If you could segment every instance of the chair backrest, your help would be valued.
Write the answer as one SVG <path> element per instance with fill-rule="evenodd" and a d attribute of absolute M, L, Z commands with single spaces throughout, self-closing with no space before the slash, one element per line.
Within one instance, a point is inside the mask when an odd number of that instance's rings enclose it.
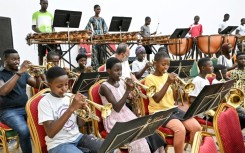
<path fill-rule="evenodd" d="M 142 98 L 141 97 L 142 100 L 140 101 L 144 104 L 140 105 L 142 107 L 141 110 L 142 111 L 141 113 L 143 116 L 148 115 L 149 115 L 148 104 L 149 106 L 149 98 L 147 97 L 146 99 Z M 142 88 L 141 89 L 142 93 L 146 95 L 146 91 Z M 139 82 L 144 85 L 145 83 L 145 79 L 144 79 Z"/>
<path fill-rule="evenodd" d="M 214 139 L 213 140 L 212 135 L 203 131 L 198 131 L 200 132 L 196 132 L 193 143 L 192 148 L 192 149 L 191 153 L 218 153 Z"/>
<path fill-rule="evenodd" d="M 105 65 L 106 64 L 102 65 L 98 68 L 98 72 L 104 72 L 105 70 Z"/>
<path fill-rule="evenodd" d="M 222 104 L 221 104 L 215 114 L 214 119 L 214 126 L 215 134 L 217 138 L 221 153 L 245 153 L 245 148 L 243 140 L 243 136 L 240 128 L 240 124 L 237 112 L 235 108 L 225 103 L 224 103 Z"/>
<path fill-rule="evenodd" d="M 43 126 L 38 124 L 38 105 L 40 101 L 43 97 L 43 94 L 50 91 L 50 89 L 46 88 L 48 89 L 44 89 L 39 92 L 31 98 L 28 101 L 26 105 L 26 110 L 28 118 L 27 119 L 28 126 L 30 131 L 36 153 L 48 153 L 47 148 L 45 140 L 46 133 Z"/>
<path fill-rule="evenodd" d="M 98 121 L 92 120 L 92 122 L 95 132 L 95 134 L 97 137 L 104 138 L 108 135 L 107 134 L 105 131 L 102 118 L 101 116 L 101 112 L 99 110 L 92 106 L 92 108 L 93 110 L 100 119 L 100 121 Z M 99 89 L 101 85 L 105 80 L 104 78 L 103 80 L 101 80 L 97 82 L 89 88 L 89 96 L 90 100 L 98 104 L 103 105 L 102 102 L 102 101 L 99 94 Z"/>

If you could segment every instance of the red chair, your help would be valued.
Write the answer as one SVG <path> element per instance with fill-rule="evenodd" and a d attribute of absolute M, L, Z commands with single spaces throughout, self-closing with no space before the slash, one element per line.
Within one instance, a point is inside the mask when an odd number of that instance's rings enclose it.
<path fill-rule="evenodd" d="M 168 147 L 169 147 L 173 146 L 173 142 L 174 132 L 170 129 L 166 127 L 161 127 L 163 126 L 159 127 L 157 132 L 164 138 L 167 144 L 167 146 L 165 148 L 165 152 L 167 153 Z M 144 108 L 141 108 L 143 116 L 145 115 L 149 115 L 148 104 L 149 106 L 149 99 L 144 99 L 142 98 L 141 102 L 144 104 L 139 105 L 143 107 Z M 189 135 L 186 135 L 186 139 L 185 142 L 188 143 L 190 138 Z M 145 80 L 143 78 L 140 83 L 144 85 L 145 84 Z M 146 95 L 146 91 L 145 90 L 141 88 L 142 93 Z M 185 148 L 186 149 L 187 145 Z"/>
<path fill-rule="evenodd" d="M 105 70 L 105 65 L 106 64 L 102 65 L 98 68 L 98 72 L 104 72 Z"/>
<path fill-rule="evenodd" d="M 218 153 L 214 139 L 213 140 L 212 135 L 203 131 L 199 131 L 201 132 L 196 132 L 193 143 L 192 148 L 192 149 L 191 153 Z"/>
<path fill-rule="evenodd" d="M 0 144 L 3 148 L 4 153 L 8 153 L 8 144 L 7 140 L 10 140 L 15 138 L 17 141 L 17 147 L 19 147 L 19 141 L 17 132 L 16 132 L 9 127 L 5 124 L 4 125 L 1 121 L 0 124 Z"/>
<path fill-rule="evenodd" d="M 88 58 L 92 56 L 91 49 L 91 45 L 87 44 L 80 44 L 80 47 L 84 47 L 86 50 L 86 54 Z"/>
<path fill-rule="evenodd" d="M 104 128 L 103 121 L 101 116 L 101 112 L 98 110 L 93 106 L 92 105 L 92 109 L 100 119 L 100 121 L 92 120 L 92 122 L 94 130 L 96 137 L 102 138 L 104 139 L 106 138 L 108 134 Z M 98 104 L 103 105 L 102 102 L 102 101 L 99 94 L 99 89 L 101 85 L 105 80 L 105 79 L 99 81 L 89 88 L 89 99 L 94 102 Z M 122 153 L 126 153 L 128 152 L 127 149 L 121 149 L 121 151 Z"/>
<path fill-rule="evenodd" d="M 48 88 L 44 89 L 39 92 L 31 98 L 28 101 L 26 105 L 26 110 L 28 118 L 27 117 L 27 122 L 30 132 L 35 150 L 35 153 L 48 153 L 47 148 L 45 140 L 46 133 L 43 126 L 38 124 L 38 104 L 43 97 L 42 93 L 43 94 L 50 91 L 50 90 L 51 89 Z"/>
<path fill-rule="evenodd" d="M 215 134 L 217 138 L 218 143 L 220 150 L 221 153 L 245 153 L 245 148 L 243 140 L 243 136 L 241 131 L 240 126 L 239 118 L 237 112 L 235 108 L 225 103 L 224 103 L 218 107 L 218 109 L 215 114 L 214 119 L 214 128 Z"/>

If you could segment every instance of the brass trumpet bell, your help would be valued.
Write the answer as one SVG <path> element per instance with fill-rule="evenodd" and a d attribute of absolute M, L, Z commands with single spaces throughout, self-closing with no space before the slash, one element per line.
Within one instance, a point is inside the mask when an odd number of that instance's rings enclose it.
<path fill-rule="evenodd" d="M 237 88 L 231 88 L 229 92 L 229 95 L 227 99 L 227 103 L 232 106 L 236 108 L 242 105 L 242 104 L 244 100 L 244 92 L 241 90 Z"/>
<path fill-rule="evenodd" d="M 151 86 L 149 87 L 138 82 L 134 82 L 135 84 L 143 88 L 146 92 L 147 93 L 147 97 L 153 97 L 156 92 L 156 86 Z"/>
<path fill-rule="evenodd" d="M 92 111 L 89 107 L 90 106 L 86 105 L 86 109 L 79 109 L 74 112 L 79 117 L 84 120 L 86 121 L 90 119 L 97 120 L 95 121 L 100 121 L 99 117 L 93 112 Z M 105 105 L 106 106 L 100 105 L 94 102 L 87 99 L 84 100 L 90 104 L 90 105 L 94 107 L 100 111 L 101 111 L 101 116 L 104 120 L 106 118 L 111 114 L 112 110 L 112 105 L 113 104 L 109 103 Z M 66 97 L 67 95 L 70 99 L 70 104 L 71 106 L 74 96 L 74 94 L 65 94 Z"/>
<path fill-rule="evenodd" d="M 177 80 L 180 84 L 180 86 L 184 86 L 183 89 L 185 93 L 191 93 L 195 88 L 195 84 L 192 83 L 188 81 L 187 83 L 181 79 L 181 78 L 177 76 Z"/>

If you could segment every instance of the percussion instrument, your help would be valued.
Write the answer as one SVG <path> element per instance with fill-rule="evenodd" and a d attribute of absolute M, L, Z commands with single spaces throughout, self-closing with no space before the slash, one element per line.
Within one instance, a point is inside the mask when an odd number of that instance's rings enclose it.
<path fill-rule="evenodd" d="M 140 32 L 138 31 L 136 32 L 130 32 L 120 33 L 122 34 L 118 33 L 108 34 L 98 35 L 94 35 L 92 38 L 91 43 L 96 44 L 104 44 L 111 43 L 109 44 L 114 43 L 120 43 L 121 41 L 127 43 L 131 43 L 136 42 L 137 44 L 137 42 L 140 38 Z"/>
<path fill-rule="evenodd" d="M 169 42 L 170 44 L 168 45 L 168 49 L 171 54 L 176 56 L 180 56 L 184 55 L 188 52 L 189 52 L 192 47 L 193 42 L 193 38 L 181 38 L 179 39 L 170 39 Z M 179 42 L 176 42 L 177 41 Z"/>
<path fill-rule="evenodd" d="M 153 36 L 141 38 L 143 39 L 141 41 L 142 45 L 149 45 L 164 44 L 168 44 L 169 38 L 171 36 L 167 35 L 163 35 L 161 36 Z"/>
<path fill-rule="evenodd" d="M 26 38 L 27 43 L 28 45 L 35 44 L 66 44 L 68 40 L 68 32 L 64 31 L 60 32 L 46 33 L 40 33 L 28 34 Z M 90 33 L 89 30 L 81 30 L 79 31 L 70 31 L 69 34 L 69 41 L 71 41 L 73 43 L 80 43 L 81 41 L 83 42 L 87 42 L 90 37 Z"/>
<path fill-rule="evenodd" d="M 219 51 L 223 41 L 222 38 L 224 37 L 221 35 L 204 35 L 202 36 L 198 36 L 197 39 L 197 45 L 200 51 L 205 54 L 213 54 L 218 52 Z"/>
<path fill-rule="evenodd" d="M 237 36 L 233 35 L 223 35 L 223 43 L 228 43 L 232 45 L 232 50 L 235 50 L 237 40 Z"/>

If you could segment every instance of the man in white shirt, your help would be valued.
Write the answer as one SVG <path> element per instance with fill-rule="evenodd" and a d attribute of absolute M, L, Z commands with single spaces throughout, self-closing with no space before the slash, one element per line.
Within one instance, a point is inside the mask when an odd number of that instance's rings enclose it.
<path fill-rule="evenodd" d="M 224 30 L 227 26 L 227 22 L 225 21 L 228 21 L 230 16 L 229 14 L 225 14 L 224 17 L 223 22 L 219 25 L 218 32 L 220 35 L 220 32 Z"/>
<path fill-rule="evenodd" d="M 134 74 L 132 74 L 128 61 L 128 58 L 130 54 L 130 50 L 127 44 L 123 43 L 120 43 L 117 48 L 116 51 L 116 53 L 110 57 L 115 57 L 121 61 L 122 67 L 122 77 L 125 78 L 130 78 L 134 81 L 138 81 L 137 80 Z M 105 70 L 106 72 L 106 68 L 105 66 Z"/>
<path fill-rule="evenodd" d="M 244 36 L 245 34 L 245 25 L 244 27 L 245 22 L 245 18 L 242 18 L 241 21 L 241 25 L 239 25 L 239 26 L 236 30 L 236 34 L 240 36 Z"/>

